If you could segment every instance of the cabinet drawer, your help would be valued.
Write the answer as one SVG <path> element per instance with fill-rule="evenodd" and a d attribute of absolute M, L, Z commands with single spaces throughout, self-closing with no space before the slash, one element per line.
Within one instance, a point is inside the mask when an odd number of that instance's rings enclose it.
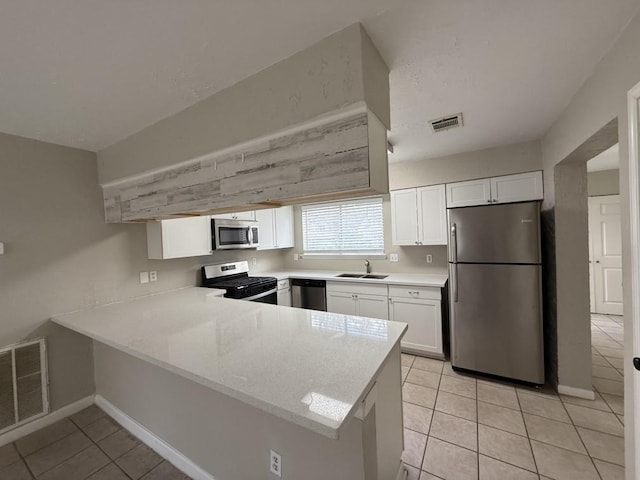
<path fill-rule="evenodd" d="M 441 300 L 441 289 L 438 287 L 429 287 L 405 285 L 389 285 L 389 296 L 392 297 L 410 298 L 417 299 Z"/>
<path fill-rule="evenodd" d="M 328 292 L 338 292 L 354 294 L 375 295 L 380 295 L 387 296 L 388 289 L 386 284 L 373 284 L 350 282 L 326 282 L 326 288 Z"/>
<path fill-rule="evenodd" d="M 285 279 L 281 280 L 278 280 L 277 285 L 278 290 L 280 290 L 290 288 L 290 284 L 289 279 Z"/>

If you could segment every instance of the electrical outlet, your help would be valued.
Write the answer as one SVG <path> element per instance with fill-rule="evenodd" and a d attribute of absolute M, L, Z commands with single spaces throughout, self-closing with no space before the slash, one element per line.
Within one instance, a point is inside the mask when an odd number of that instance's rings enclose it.
<path fill-rule="evenodd" d="M 149 283 L 149 272 L 144 271 L 139 273 L 139 278 L 140 284 L 144 284 Z"/>
<path fill-rule="evenodd" d="M 391 253 L 390 252 L 389 257 L 390 262 L 397 262 L 399 261 L 399 257 L 398 253 Z"/>
<path fill-rule="evenodd" d="M 0 242 L 0 255 L 4 255 L 4 243 L 2 242 Z"/>
<path fill-rule="evenodd" d="M 270 472 L 274 474 L 279 477 L 283 476 L 282 475 L 282 464 L 281 455 L 271 449 L 270 454 Z"/>
<path fill-rule="evenodd" d="M 433 262 L 433 258 L 432 254 L 427 254 L 426 257 L 426 261 L 427 263 L 431 263 Z"/>
<path fill-rule="evenodd" d="M 149 281 L 152 282 L 156 282 L 157 280 L 157 271 L 150 271 L 149 274 Z"/>
<path fill-rule="evenodd" d="M 256 257 L 252 257 L 251 261 L 253 266 L 256 266 L 257 264 L 257 259 Z"/>

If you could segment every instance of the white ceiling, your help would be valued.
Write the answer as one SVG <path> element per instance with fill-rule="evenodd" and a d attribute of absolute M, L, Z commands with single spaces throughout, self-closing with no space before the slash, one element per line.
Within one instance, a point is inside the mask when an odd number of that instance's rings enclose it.
<path fill-rule="evenodd" d="M 234 83 L 355 22 L 362 21 L 390 67 L 392 126 L 390 137 L 395 146 L 392 161 L 420 159 L 538 138 L 548 129 L 638 9 L 638 0 L 455 0 L 137 0 L 22 0 L 17 2 L 3 1 L 0 27 L 0 131 L 97 151 Z M 427 120 L 462 111 L 466 126 L 434 135 L 429 130 Z"/>
<path fill-rule="evenodd" d="M 619 144 L 615 144 L 615 145 L 604 151 L 587 162 L 587 171 L 590 172 L 598 171 L 619 169 Z"/>

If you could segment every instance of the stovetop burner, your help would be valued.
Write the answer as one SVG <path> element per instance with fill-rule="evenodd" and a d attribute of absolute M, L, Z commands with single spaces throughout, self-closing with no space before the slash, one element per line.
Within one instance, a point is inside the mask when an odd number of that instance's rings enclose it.
<path fill-rule="evenodd" d="M 210 265 L 202 267 L 202 287 L 225 289 L 227 294 L 223 295 L 228 298 L 247 299 L 251 300 L 256 296 L 256 301 L 266 295 L 276 295 L 277 289 L 277 279 L 274 277 L 254 277 L 248 275 L 248 261 Z"/>

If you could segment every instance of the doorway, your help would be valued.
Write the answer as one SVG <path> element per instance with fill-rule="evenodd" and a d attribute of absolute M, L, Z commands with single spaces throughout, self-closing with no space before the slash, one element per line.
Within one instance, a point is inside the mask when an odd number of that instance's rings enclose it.
<path fill-rule="evenodd" d="M 618 143 L 602 152 L 587 162 L 587 176 L 589 240 L 590 308 L 591 314 L 610 315 L 623 315 L 623 291 L 621 211 L 619 180 L 619 154 Z"/>

